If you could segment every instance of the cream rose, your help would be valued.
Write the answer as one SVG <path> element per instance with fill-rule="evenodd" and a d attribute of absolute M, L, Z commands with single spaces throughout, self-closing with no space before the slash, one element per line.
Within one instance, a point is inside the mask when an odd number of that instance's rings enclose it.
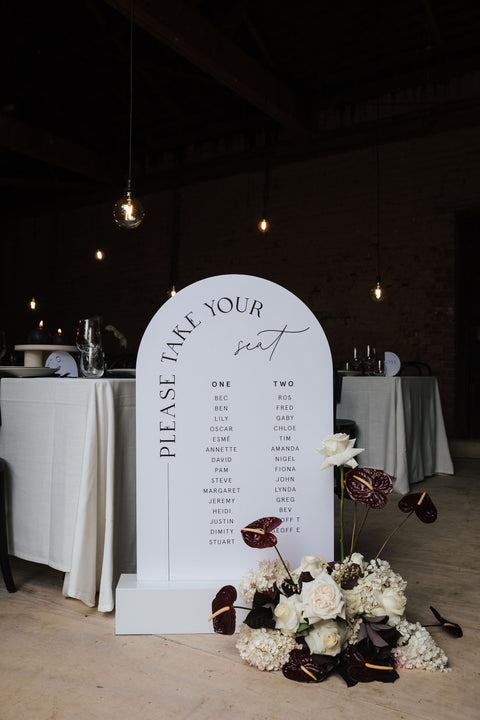
<path fill-rule="evenodd" d="M 304 556 L 301 560 L 301 566 L 294 571 L 298 577 L 302 572 L 309 572 L 313 578 L 316 578 L 320 573 L 324 571 L 325 567 L 323 563 L 315 556 Z"/>
<path fill-rule="evenodd" d="M 388 588 L 382 594 L 381 602 L 385 610 L 385 614 L 389 615 L 388 625 L 397 625 L 403 617 L 406 607 L 407 599 L 404 593 L 394 588 Z"/>
<path fill-rule="evenodd" d="M 296 631 L 302 619 L 302 605 L 298 594 L 291 595 L 293 596 L 283 598 L 274 609 L 275 628 L 287 634 L 294 634 Z"/>
<path fill-rule="evenodd" d="M 358 586 L 351 590 L 343 590 L 346 606 L 346 611 L 347 617 L 352 618 L 359 615 L 363 614 L 365 611 L 364 607 L 362 593 Z"/>
<path fill-rule="evenodd" d="M 333 619 L 337 617 L 345 618 L 345 604 L 343 594 L 341 589 L 335 582 L 328 573 L 322 573 L 311 582 L 303 584 L 301 595 L 300 594 L 303 604 L 303 618 L 312 623 L 322 620 Z"/>
<path fill-rule="evenodd" d="M 342 647 L 348 636 L 348 628 L 341 623 L 330 620 L 320 622 L 315 624 L 310 632 L 306 635 L 305 640 L 312 654 L 318 654 L 335 656 L 340 653 Z"/>
<path fill-rule="evenodd" d="M 355 439 L 350 440 L 350 436 L 342 432 L 327 436 L 322 442 L 322 444 L 318 451 L 325 456 L 325 460 L 320 469 L 324 469 L 330 466 L 338 466 L 347 465 L 354 469 L 358 464 L 353 458 L 364 450 L 362 449 L 354 449 Z"/>

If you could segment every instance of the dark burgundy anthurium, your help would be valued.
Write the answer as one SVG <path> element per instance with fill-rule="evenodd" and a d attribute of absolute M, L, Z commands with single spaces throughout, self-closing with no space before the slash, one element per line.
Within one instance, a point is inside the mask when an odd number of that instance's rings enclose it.
<path fill-rule="evenodd" d="M 430 606 L 430 609 L 441 626 L 448 632 L 455 637 L 459 638 L 463 636 L 463 632 L 461 627 L 456 623 L 449 621 L 442 617 L 438 611 L 434 607 Z"/>
<path fill-rule="evenodd" d="M 349 645 L 343 653 L 343 658 L 348 668 L 348 672 L 351 679 L 357 682 L 370 682 L 374 681 L 389 682 L 394 682 L 399 676 L 395 669 L 395 663 L 393 657 L 383 658 L 381 659 L 377 657 L 373 658 L 362 652 L 354 645 Z"/>
<path fill-rule="evenodd" d="M 311 683 L 317 683 L 325 680 L 335 667 L 335 662 L 327 662 L 321 665 L 317 665 L 313 660 L 309 652 L 305 650 L 293 649 L 290 653 L 288 662 L 282 667 L 282 671 L 285 677 L 298 682 Z"/>
<path fill-rule="evenodd" d="M 437 518 L 437 509 L 426 491 L 422 493 L 419 492 L 406 495 L 401 498 L 398 504 L 400 510 L 405 513 L 409 513 L 414 512 L 421 521 L 425 523 L 433 523 Z"/>
<path fill-rule="evenodd" d="M 236 612 L 233 604 L 237 598 L 237 591 L 233 586 L 227 585 L 220 589 L 212 602 L 212 616 L 208 619 L 213 620 L 213 626 L 214 632 L 221 634 L 230 635 L 234 634 L 236 626 Z"/>
<path fill-rule="evenodd" d="M 345 487 L 350 498 L 371 508 L 378 509 L 383 508 L 387 501 L 387 495 L 391 493 L 393 489 L 393 484 L 390 476 L 381 470 L 370 468 L 356 468 L 347 472 L 345 476 Z"/>
<path fill-rule="evenodd" d="M 243 539 L 248 546 L 254 548 L 261 549 L 270 547 L 274 547 L 277 543 L 277 537 L 271 531 L 278 527 L 283 521 L 275 517 L 265 517 L 257 520 L 244 527 L 241 531 Z"/>

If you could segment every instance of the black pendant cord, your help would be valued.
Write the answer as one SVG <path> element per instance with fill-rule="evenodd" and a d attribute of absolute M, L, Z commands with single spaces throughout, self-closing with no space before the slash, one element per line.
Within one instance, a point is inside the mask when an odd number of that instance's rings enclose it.
<path fill-rule="evenodd" d="M 380 171 L 379 152 L 378 129 L 378 104 L 377 107 L 377 116 L 376 139 L 375 145 L 376 167 L 376 232 L 377 266 L 377 282 L 380 282 L 381 273 L 380 270 Z"/>
<path fill-rule="evenodd" d="M 132 138 L 133 116 L 133 36 L 134 14 L 134 2 L 131 0 L 130 13 L 130 47 L 129 70 L 130 101 L 129 106 L 129 140 L 128 163 L 128 173 L 127 188 L 130 192 L 132 184 Z"/>

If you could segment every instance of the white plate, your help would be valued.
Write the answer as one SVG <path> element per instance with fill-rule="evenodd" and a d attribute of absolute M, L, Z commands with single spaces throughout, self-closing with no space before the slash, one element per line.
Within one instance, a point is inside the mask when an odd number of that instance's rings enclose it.
<path fill-rule="evenodd" d="M 123 369 L 119 368 L 117 369 L 110 369 L 106 371 L 106 375 L 109 376 L 113 376 L 117 375 L 125 377 L 129 376 L 135 378 L 136 376 L 136 369 Z"/>
<path fill-rule="evenodd" d="M 52 376 L 58 369 L 58 367 L 53 368 L 49 367 L 35 367 L 13 366 L 0 366 L 0 377 L 33 377 Z"/>

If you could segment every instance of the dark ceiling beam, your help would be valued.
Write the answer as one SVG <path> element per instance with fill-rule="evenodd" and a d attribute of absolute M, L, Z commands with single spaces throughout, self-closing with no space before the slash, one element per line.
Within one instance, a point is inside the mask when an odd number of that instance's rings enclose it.
<path fill-rule="evenodd" d="M 19 120 L 9 114 L 0 112 L 0 147 L 11 152 L 21 154 L 28 157 L 91 179 L 103 183 L 109 183 L 119 178 L 119 173 L 109 168 L 106 162 L 93 152 L 65 139 Z"/>
<path fill-rule="evenodd" d="M 289 141 L 268 147 L 253 148 L 245 152 L 201 162 L 187 164 L 178 169 L 172 168 L 139 178 L 137 184 L 139 192 L 145 193 L 168 190 L 175 184 L 184 186 L 204 182 L 247 172 L 264 171 L 266 157 L 271 168 L 317 158 L 348 152 L 378 144 L 407 141 L 407 140 L 480 125 L 480 97 L 469 100 L 445 102 L 425 109 L 401 114 L 395 116 L 357 123 L 350 126 L 330 130 L 306 141 Z"/>
<path fill-rule="evenodd" d="M 444 41 L 440 30 L 431 6 L 430 0 L 421 0 L 422 5 L 428 22 L 429 27 L 431 31 L 437 47 L 444 47 Z"/>
<path fill-rule="evenodd" d="M 309 133 L 311 129 L 306 113 L 296 95 L 274 75 L 247 55 L 199 15 L 178 0 L 136 0 L 134 8 L 134 18 L 135 24 L 194 65 L 258 109 L 283 127 L 297 133 Z M 131 0 L 105 0 L 105 2 L 126 17 L 130 19 Z"/>

